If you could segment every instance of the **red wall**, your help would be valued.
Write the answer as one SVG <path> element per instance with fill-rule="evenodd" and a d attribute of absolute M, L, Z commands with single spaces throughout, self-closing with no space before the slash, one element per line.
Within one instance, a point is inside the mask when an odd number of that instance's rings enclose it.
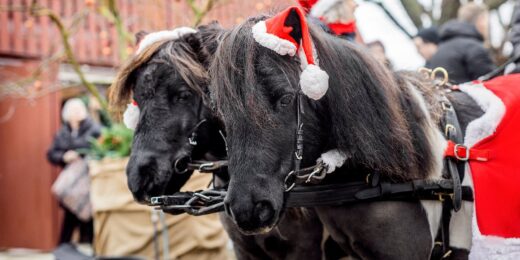
<path fill-rule="evenodd" d="M 17 247 L 34 248 L 48 250 L 55 247 L 60 228 L 59 224 L 60 216 L 57 203 L 50 193 L 50 188 L 58 172 L 56 168 L 52 167 L 46 160 L 45 153 L 52 141 L 53 135 L 59 125 L 59 93 L 53 93 L 32 100 L 11 98 L 0 100 L 0 248 L 11 247 Z M 13 60 L 2 59 L 2 66 L 0 66 L 0 85 L 14 78 L 27 77 L 37 63 L 33 61 Z M 42 84 L 49 84 L 50 79 L 44 79 Z"/>

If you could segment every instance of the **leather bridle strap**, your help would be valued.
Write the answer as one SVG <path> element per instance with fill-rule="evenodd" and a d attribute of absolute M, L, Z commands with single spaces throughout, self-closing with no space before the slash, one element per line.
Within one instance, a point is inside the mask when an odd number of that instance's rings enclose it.
<path fill-rule="evenodd" d="M 299 171 L 301 166 L 301 161 L 303 157 L 303 151 L 304 147 L 303 140 L 304 142 L 303 131 L 303 120 L 302 118 L 304 113 L 302 101 L 302 93 L 298 90 L 296 106 L 297 114 L 297 119 L 296 140 L 295 160 L 294 163 L 294 171 Z"/>
<path fill-rule="evenodd" d="M 303 158 L 304 141 L 303 132 L 303 122 L 302 118 L 304 113 L 302 101 L 302 92 L 298 91 L 296 99 L 296 114 L 297 118 L 296 133 L 296 137 L 294 157 L 294 163 L 293 161 L 294 169 L 288 173 L 285 179 L 284 183 L 284 187 L 286 192 L 291 190 L 296 184 L 295 179 L 297 175 L 294 173 L 299 173 L 301 166 L 301 162 Z M 304 169 L 305 172 L 309 169 Z"/>

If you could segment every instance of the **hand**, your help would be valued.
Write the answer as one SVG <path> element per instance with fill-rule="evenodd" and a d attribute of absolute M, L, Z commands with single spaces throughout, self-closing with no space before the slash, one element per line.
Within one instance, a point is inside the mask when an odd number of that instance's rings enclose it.
<path fill-rule="evenodd" d="M 71 150 L 66 151 L 63 156 L 63 161 L 68 164 L 69 163 L 79 158 L 79 154 L 75 151 Z"/>

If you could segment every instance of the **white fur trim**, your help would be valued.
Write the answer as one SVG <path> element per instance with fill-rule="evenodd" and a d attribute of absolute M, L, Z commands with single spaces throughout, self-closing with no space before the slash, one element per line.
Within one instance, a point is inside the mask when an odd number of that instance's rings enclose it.
<path fill-rule="evenodd" d="M 327 168 L 327 173 L 331 173 L 335 171 L 337 167 L 338 168 L 341 167 L 345 162 L 347 158 L 347 156 L 342 152 L 336 149 L 334 149 L 326 152 L 322 154 L 320 158 L 318 158 L 317 162 L 323 162 Z"/>
<path fill-rule="evenodd" d="M 176 40 L 187 34 L 192 34 L 197 32 L 195 29 L 187 27 L 180 27 L 173 30 L 167 30 L 155 32 L 148 34 L 143 38 L 139 44 L 136 54 L 140 53 L 149 46 L 156 42 L 161 41 Z"/>
<path fill-rule="evenodd" d="M 493 236 L 485 236 L 481 234 L 478 228 L 476 220 L 476 216 L 474 214 L 472 223 L 473 227 L 473 243 L 472 248 L 470 252 L 469 259 L 474 260 L 516 260 L 520 259 L 520 238 L 509 238 L 507 239 L 499 237 Z"/>
<path fill-rule="evenodd" d="M 131 103 L 127 105 L 127 109 L 125 111 L 123 115 L 123 121 L 126 127 L 130 129 L 135 130 L 139 121 L 140 114 L 140 110 L 139 107 Z"/>
<path fill-rule="evenodd" d="M 260 21 L 253 26 L 252 29 L 253 36 L 256 42 L 265 47 L 274 51 L 280 55 L 287 55 L 294 56 L 296 53 L 297 47 L 291 42 L 287 40 L 280 38 L 273 34 L 267 33 L 267 30 L 265 21 Z"/>
<path fill-rule="evenodd" d="M 311 9 L 310 14 L 315 17 L 321 17 L 329 10 L 335 5 L 342 1 L 343 0 L 319 0 Z"/>
<path fill-rule="evenodd" d="M 464 143 L 469 147 L 473 146 L 481 140 L 493 134 L 504 116 L 506 109 L 504 104 L 496 95 L 481 84 L 477 84 L 467 83 L 459 86 L 460 90 L 464 92 L 474 99 L 481 108 L 485 112 L 483 116 L 469 123 L 466 130 L 466 134 Z"/>
<path fill-rule="evenodd" d="M 467 83 L 459 86 L 461 90 L 474 99 L 484 112 L 484 115 L 468 124 L 464 143 L 469 147 L 473 147 L 476 143 L 493 134 L 503 118 L 506 112 L 506 108 L 502 100 L 489 90 L 482 84 Z M 472 221 L 472 244 L 469 259 L 481 260 L 486 259 L 493 259 L 507 260 L 520 259 L 520 238 L 504 238 L 493 236 L 482 235 L 477 224 L 476 214 L 473 214 Z M 467 167 L 465 180 L 471 181 L 471 173 L 469 167 Z"/>
<path fill-rule="evenodd" d="M 328 74 L 317 66 L 310 63 L 302 72 L 300 76 L 300 85 L 303 93 L 310 98 L 315 99 L 313 100 L 318 100 L 323 97 L 326 93 L 328 89 L 329 78 Z"/>

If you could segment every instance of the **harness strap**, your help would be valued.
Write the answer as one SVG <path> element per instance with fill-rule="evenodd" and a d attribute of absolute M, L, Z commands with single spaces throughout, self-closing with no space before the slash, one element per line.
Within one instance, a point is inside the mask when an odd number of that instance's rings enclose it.
<path fill-rule="evenodd" d="M 302 186 L 296 186 L 289 192 L 285 192 L 285 203 L 286 207 L 307 207 L 348 204 L 353 202 L 370 201 L 401 200 L 406 199 L 435 200 L 445 201 L 453 196 L 453 185 L 451 181 L 447 180 L 432 181 L 422 180 L 416 180 L 403 183 L 396 183 L 382 182 L 374 186 L 361 181 L 338 184 Z M 470 187 L 465 186 L 461 188 L 461 198 L 466 201 L 473 201 L 473 193 Z"/>
<path fill-rule="evenodd" d="M 441 98 L 441 104 L 444 111 L 443 115 L 444 123 L 445 135 L 448 140 L 454 142 L 461 143 L 463 138 L 461 133 L 462 131 L 456 114 L 450 101 L 443 95 Z M 453 195 L 452 204 L 454 211 L 460 210 L 462 202 L 461 201 L 461 180 L 463 177 L 463 173 L 460 173 L 457 167 L 456 160 L 449 157 L 445 157 L 445 161 L 447 172 L 447 177 L 452 179 L 453 185 Z"/>
<path fill-rule="evenodd" d="M 454 158 L 460 161 L 476 160 L 479 161 L 488 161 L 490 155 L 490 151 L 486 149 L 487 150 L 480 150 L 472 148 L 468 148 L 468 147 L 462 144 L 457 144 L 449 139 L 449 141 L 443 156 Z"/>

